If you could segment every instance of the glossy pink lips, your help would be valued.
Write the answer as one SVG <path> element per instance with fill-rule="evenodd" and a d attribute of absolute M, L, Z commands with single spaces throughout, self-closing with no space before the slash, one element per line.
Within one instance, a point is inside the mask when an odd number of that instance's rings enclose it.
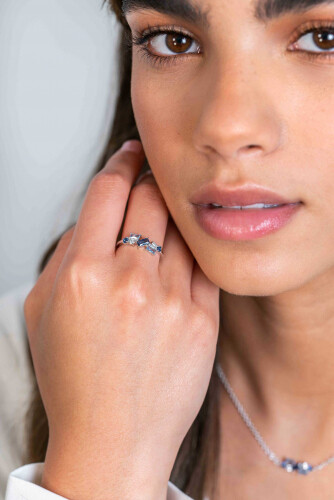
<path fill-rule="evenodd" d="M 245 209 L 215 208 L 209 206 L 199 205 L 195 205 L 195 212 L 198 222 L 205 231 L 212 236 L 219 239 L 236 241 L 256 239 L 278 230 L 288 223 L 291 218 L 298 210 L 301 206 L 300 202 L 295 203 L 284 204 L 277 207 L 257 209 Z"/>

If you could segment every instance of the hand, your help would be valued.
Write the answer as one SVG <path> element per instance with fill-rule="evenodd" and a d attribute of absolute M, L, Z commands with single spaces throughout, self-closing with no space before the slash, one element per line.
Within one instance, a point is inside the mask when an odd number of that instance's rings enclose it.
<path fill-rule="evenodd" d="M 144 159 L 144 153 L 119 149 L 90 183 L 76 226 L 64 234 L 51 258 L 24 303 L 24 311 L 35 372 L 49 422 L 49 440 L 42 482 L 43 486 L 71 500 L 129 498 L 166 498 L 168 480 L 180 446 L 204 401 L 213 368 L 219 329 L 219 288 L 210 281 L 199 267 L 169 214 L 166 204 L 152 174 L 145 177 L 133 186 Z M 129 203 L 124 223 L 124 237 L 135 231 L 163 246 L 163 254 L 152 255 L 142 248 L 121 245 L 115 248 L 128 199 Z"/>

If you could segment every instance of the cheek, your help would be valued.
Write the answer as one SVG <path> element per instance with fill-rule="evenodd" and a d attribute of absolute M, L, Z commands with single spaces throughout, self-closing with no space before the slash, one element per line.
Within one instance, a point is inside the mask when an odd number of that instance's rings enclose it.
<path fill-rule="evenodd" d="M 133 109 L 139 133 L 144 145 L 150 153 L 157 150 L 164 156 L 168 158 L 173 148 L 189 142 L 187 124 L 193 123 L 194 119 L 191 116 L 192 104 L 185 97 L 185 86 L 182 78 L 172 69 L 165 71 L 156 68 L 148 69 L 148 62 L 139 62 L 136 58 L 133 64 L 131 86 L 131 94 Z"/>
<path fill-rule="evenodd" d="M 147 68 L 148 63 L 145 62 L 139 63 L 136 58 L 133 64 L 131 86 L 131 96 L 133 108 L 138 128 L 142 130 L 143 134 L 151 133 L 155 134 L 155 130 L 161 130 L 166 120 L 169 121 L 170 114 L 174 112 L 173 103 L 170 98 L 171 90 L 169 89 L 168 82 L 163 83 L 167 77 L 157 70 L 151 70 Z"/>
<path fill-rule="evenodd" d="M 158 79 L 154 78 L 150 79 L 150 73 L 139 69 L 134 68 L 131 85 L 131 94 L 133 110 L 138 130 L 147 155 L 148 161 L 154 172 L 154 166 L 159 164 L 161 158 L 168 154 L 168 149 L 166 145 L 170 140 L 173 133 L 173 128 L 170 123 L 170 113 L 173 112 L 168 104 L 169 101 L 167 92 L 163 92 L 159 90 Z"/>
<path fill-rule="evenodd" d="M 299 145 L 303 148 L 306 164 L 309 164 L 309 153 L 315 151 L 315 156 L 318 157 L 318 165 L 320 169 L 323 164 L 321 160 L 327 159 L 327 165 L 333 156 L 334 146 L 334 126 L 332 122 L 332 117 L 334 113 L 334 88 L 332 93 L 325 93 L 321 96 L 308 94 L 303 101 L 294 110 L 293 116 L 290 117 L 291 136 L 297 145 Z"/>
<path fill-rule="evenodd" d="M 310 87 L 299 101 L 288 121 L 290 129 L 288 133 L 289 141 L 287 150 L 292 162 L 291 167 L 297 187 L 302 187 L 301 193 L 308 197 L 310 208 L 323 213 L 327 212 L 327 208 L 333 197 L 334 189 L 334 126 L 331 119 L 334 113 L 334 71 L 331 89 Z M 332 222 L 334 218 L 334 211 L 331 216 Z"/>
<path fill-rule="evenodd" d="M 137 126 L 146 154 L 148 162 L 155 176 L 171 212 L 176 210 L 177 200 L 182 196 L 182 192 L 177 192 L 184 186 L 186 173 L 184 168 L 179 167 L 186 164 L 182 157 L 189 141 L 185 124 L 191 122 L 186 115 L 190 107 L 188 103 L 184 103 L 176 91 L 178 87 L 169 72 L 165 74 L 156 70 L 145 70 L 139 67 L 139 63 L 134 62 L 131 84 L 131 95 L 133 110 Z"/>
<path fill-rule="evenodd" d="M 322 225 L 329 214 L 326 206 L 334 194 L 334 127 L 332 123 L 332 118 L 334 111 L 334 65 L 321 63 L 315 64 L 303 63 L 298 59 L 293 59 L 295 64 L 291 67 L 291 71 L 287 71 L 285 80 L 278 93 L 280 99 L 276 103 L 277 116 L 280 116 L 284 132 L 280 154 L 282 159 L 277 155 L 281 166 L 282 184 L 289 182 L 292 192 L 304 200 L 308 206 L 309 213 L 317 217 L 318 224 Z M 334 212 L 327 221 L 333 222 Z M 275 164 L 274 154 L 271 162 Z"/>

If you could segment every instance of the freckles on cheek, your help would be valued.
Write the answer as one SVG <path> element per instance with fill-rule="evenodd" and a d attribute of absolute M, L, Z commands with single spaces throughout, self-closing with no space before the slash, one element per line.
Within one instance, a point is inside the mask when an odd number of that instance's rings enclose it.
<path fill-rule="evenodd" d="M 131 95 L 134 114 L 139 133 L 144 145 L 147 145 L 147 151 L 151 151 L 158 147 L 161 155 L 167 155 L 172 142 L 176 140 L 179 133 L 179 124 L 182 117 L 182 109 L 177 103 L 177 99 L 174 99 L 172 93 L 172 85 L 169 89 L 166 83 L 167 75 L 160 74 L 152 76 L 151 72 L 139 70 L 133 72 L 131 84 Z"/>
<path fill-rule="evenodd" d="M 145 150 L 148 162 L 160 183 L 163 194 L 165 199 L 168 204 L 170 212 L 175 204 L 176 188 L 179 184 L 180 169 L 178 167 L 180 164 L 180 153 L 184 150 L 180 144 L 185 139 L 181 136 L 182 118 L 182 110 L 175 102 L 166 89 L 162 89 L 161 81 L 169 77 L 160 75 L 160 84 L 158 86 L 157 77 L 153 83 L 147 77 L 139 78 L 135 74 L 132 80 L 132 86 L 131 90 L 132 104 L 137 127 Z"/>

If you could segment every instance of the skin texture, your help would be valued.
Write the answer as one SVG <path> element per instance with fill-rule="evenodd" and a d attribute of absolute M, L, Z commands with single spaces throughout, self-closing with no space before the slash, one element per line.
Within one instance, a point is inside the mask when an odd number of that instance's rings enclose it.
<path fill-rule="evenodd" d="M 210 281 L 197 264 L 174 223 L 152 175 L 145 176 L 138 182 L 137 178 L 145 157 L 141 144 L 136 140 L 129 143 L 141 149 L 137 151 L 121 148 L 110 158 L 105 166 L 91 181 L 76 225 L 62 236 L 53 254 L 24 303 L 24 311 L 35 372 L 48 420 L 49 438 L 41 482 L 42 487 L 71 500 L 166 500 L 168 479 L 183 439 L 203 404 L 211 376 L 219 332 L 219 288 Z M 128 202 L 122 234 L 124 238 L 135 227 L 143 235 L 149 232 L 153 241 L 164 241 L 164 254 L 152 256 L 143 248 L 115 244 Z"/>
<path fill-rule="evenodd" d="M 132 100 L 137 125 L 149 164 L 175 223 L 200 267 L 210 280 L 219 287 L 223 322 L 218 341 L 221 353 L 221 363 L 233 388 L 268 444 L 280 458 L 287 456 L 316 465 L 334 453 L 334 334 L 334 216 L 333 205 L 334 179 L 334 127 L 330 119 L 334 110 L 334 50 L 331 57 L 308 58 L 301 48 L 321 52 L 314 42 L 311 49 L 296 31 L 309 21 L 334 20 L 334 5 L 320 5 L 304 13 L 285 15 L 264 25 L 254 19 L 251 1 L 201 0 L 201 6 L 209 10 L 210 30 L 151 10 L 132 11 L 126 17 L 133 33 L 143 31 L 148 25 L 164 27 L 174 25 L 188 32 L 203 50 L 197 54 L 195 45 L 168 65 L 153 65 L 143 54 L 138 46 L 133 46 Z M 309 499 L 334 497 L 333 464 L 306 477 L 288 473 L 271 464 L 251 435 L 222 388 L 221 426 L 223 430 L 221 487 L 225 499 Z M 285 227 L 269 235 L 250 241 L 222 241 L 209 236 L 196 222 L 194 207 L 190 201 L 199 188 L 212 181 L 229 189 L 253 182 L 293 200 L 302 200 L 303 206 Z M 161 37 L 158 52 L 151 42 L 150 51 L 170 57 L 171 49 L 165 46 Z M 300 46 L 288 51 L 297 40 Z"/>

